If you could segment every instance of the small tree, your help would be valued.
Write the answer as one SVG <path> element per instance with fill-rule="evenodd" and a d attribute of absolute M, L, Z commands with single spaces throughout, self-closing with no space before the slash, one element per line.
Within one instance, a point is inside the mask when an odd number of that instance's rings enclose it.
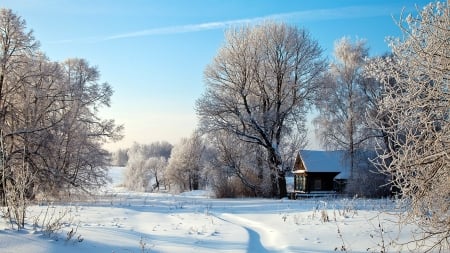
<path fill-rule="evenodd" d="M 160 190 L 160 184 L 167 185 L 166 174 L 167 161 L 171 154 L 172 149 L 172 145 L 167 142 L 155 142 L 150 144 L 142 144 L 134 143 L 131 148 L 128 149 L 127 157 L 128 157 L 127 167 L 125 177 L 125 185 L 128 189 L 136 191 L 152 191 L 156 189 Z"/>
<path fill-rule="evenodd" d="M 124 183 L 125 187 L 131 190 L 136 191 L 140 191 L 144 192 L 148 189 L 150 180 L 150 171 L 146 168 L 145 163 L 149 157 L 146 151 L 146 146 L 138 143 L 134 143 L 128 150 L 128 161 L 126 167 Z"/>
<path fill-rule="evenodd" d="M 396 39 L 391 39 L 392 56 L 375 60 L 369 67 L 370 73 L 384 84 L 384 94 L 379 104 L 380 111 L 372 117 L 374 126 L 384 132 L 389 139 L 387 148 L 380 144 L 380 170 L 391 176 L 392 186 L 399 189 L 407 215 L 404 221 L 417 223 L 422 230 L 423 234 L 417 238 L 417 242 L 421 243 L 428 239 L 428 250 L 438 249 L 440 251 L 448 250 L 450 246 L 450 123 L 450 94 L 449 90 L 450 70 L 450 15 L 447 3 L 435 2 L 426 6 L 416 18 L 410 15 L 405 18 L 401 17 L 398 23 L 404 34 L 404 40 Z"/>
<path fill-rule="evenodd" d="M 162 184 L 166 187 L 166 176 L 165 178 L 166 173 L 165 170 L 167 166 L 168 162 L 166 158 L 161 156 L 159 157 L 151 157 L 147 159 L 145 163 L 145 167 L 149 170 L 151 177 L 154 181 L 154 184 L 152 184 L 152 190 L 153 190 L 157 189 L 159 192 L 160 188 L 161 183 Z"/>
<path fill-rule="evenodd" d="M 206 181 L 202 176 L 203 174 L 204 164 L 203 155 L 205 147 L 202 139 L 198 133 L 194 133 L 190 138 L 184 138 L 173 148 L 171 156 L 168 162 L 167 172 L 166 176 L 171 186 L 175 186 L 170 190 L 178 191 L 197 190 L 204 186 Z"/>

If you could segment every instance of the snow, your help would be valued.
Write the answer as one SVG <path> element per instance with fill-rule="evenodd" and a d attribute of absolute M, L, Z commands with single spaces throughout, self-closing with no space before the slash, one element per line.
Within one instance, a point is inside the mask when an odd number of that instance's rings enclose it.
<path fill-rule="evenodd" d="M 344 163 L 345 151 L 341 150 L 330 151 L 308 150 L 300 150 L 299 153 L 302 159 L 307 172 L 337 172 L 341 173 L 336 178 L 342 179 L 346 179 L 349 177 L 350 169 L 349 165 Z"/>
<path fill-rule="evenodd" d="M 6 220 L 0 220 L 0 253 L 23 252 L 66 252 L 112 252 L 117 253 L 128 252 L 259 252 L 332 252 L 343 247 L 349 252 L 368 252 L 379 251 L 382 240 L 391 251 L 401 250 L 400 246 L 387 244 L 393 240 L 404 242 L 412 238 L 413 227 L 405 227 L 400 232 L 396 223 L 395 201 L 387 199 L 378 200 L 358 199 L 323 199 L 283 200 L 251 198 L 229 199 L 214 199 L 209 191 L 197 191 L 176 195 L 165 193 L 144 193 L 130 192 L 121 187 L 123 168 L 112 168 L 110 172 L 113 182 L 90 201 L 29 206 L 27 229 L 19 231 L 13 230 Z M 48 235 L 41 231 L 45 212 L 49 210 L 55 214 L 66 213 L 61 222 L 61 231 Z M 74 237 L 67 241 L 67 233 L 72 230 L 76 231 Z M 33 223 L 37 223 L 37 228 L 33 230 Z M 79 235 L 82 241 L 77 240 Z"/>

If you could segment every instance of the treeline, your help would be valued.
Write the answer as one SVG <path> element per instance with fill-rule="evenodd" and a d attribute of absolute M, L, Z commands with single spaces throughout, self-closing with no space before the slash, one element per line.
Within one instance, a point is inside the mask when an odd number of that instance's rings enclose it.
<path fill-rule="evenodd" d="M 345 150 L 351 169 L 347 192 L 351 194 L 364 193 L 382 184 L 389 186 L 400 200 L 399 204 L 406 212 L 405 223 L 418 223 L 423 233 L 417 240 L 430 239 L 435 242 L 427 246 L 429 250 L 446 250 L 449 244 L 450 176 L 450 94 L 449 90 L 450 70 L 450 19 L 448 3 L 434 2 L 426 6 L 415 16 L 400 17 L 398 24 L 403 34 L 403 39 L 392 38 L 389 42 L 392 52 L 380 57 L 369 57 L 366 41 L 343 38 L 335 42 L 334 59 L 330 62 L 324 59 L 321 48 L 305 29 L 281 23 L 269 22 L 229 29 L 225 35 L 225 42 L 204 72 L 205 92 L 197 101 L 195 108 L 201 122 L 195 135 L 175 147 L 168 161 L 166 171 L 170 186 L 182 191 L 211 186 L 219 197 L 246 193 L 256 196 L 286 197 L 286 175 L 292 167 L 291 159 L 296 151 L 305 145 L 306 114 L 313 107 L 319 114 L 313 121 L 324 148 Z M 362 167 L 358 155 L 365 152 L 378 154 L 371 160 L 372 171 Z M 376 175 L 380 176 L 380 183 L 373 184 Z"/>
<path fill-rule="evenodd" d="M 258 147 L 241 142 L 237 139 L 232 140 L 223 135 L 209 136 L 201 135 L 197 132 L 188 138 L 184 138 L 173 146 L 165 141 L 148 144 L 134 143 L 129 149 L 120 149 L 113 153 L 112 164 L 118 166 L 126 166 L 124 186 L 131 190 L 151 192 L 156 191 L 167 191 L 176 193 L 193 190 L 206 189 L 213 191 L 216 197 L 238 197 L 249 196 L 270 197 L 270 181 L 266 175 L 270 172 L 264 164 L 264 153 Z M 298 147 L 292 146 L 284 151 L 283 158 L 286 164 L 294 164 L 292 155 Z M 233 148 L 224 150 L 220 148 L 232 144 Z"/>
<path fill-rule="evenodd" d="M 364 151 L 377 153 L 371 164 L 403 201 L 398 203 L 407 211 L 406 222 L 417 222 L 423 231 L 423 239 L 430 238 L 437 242 L 429 247 L 443 249 L 449 242 L 450 148 L 449 131 L 450 97 L 449 86 L 450 72 L 449 37 L 450 17 L 447 3 L 434 2 L 426 6 L 415 16 L 400 17 L 398 23 L 404 38 L 389 40 L 392 52 L 380 57 L 369 57 L 366 41 L 343 38 L 336 41 L 333 60 L 329 61 L 323 57 L 323 50 L 305 29 L 277 22 L 263 22 L 257 25 L 230 28 L 225 35 L 225 42 L 204 72 L 205 91 L 194 106 L 201 122 L 194 134 L 174 146 L 164 142 L 147 145 L 136 144 L 126 152 L 117 154 L 121 165 L 127 159 L 126 186 L 135 190 L 149 191 L 158 190 L 185 191 L 210 187 L 218 197 L 241 196 L 285 197 L 287 193 L 286 175 L 292 168 L 294 154 L 306 145 L 307 114 L 313 107 L 319 114 L 313 121 L 324 148 L 345 150 L 351 167 L 350 181 L 347 190 L 350 194 L 362 192 L 361 185 L 367 186 L 374 178 L 368 168 L 361 168 L 357 155 Z M 111 120 L 103 120 L 98 115 L 98 107 L 108 106 L 112 91 L 108 84 L 99 82 L 99 71 L 82 59 L 72 59 L 62 62 L 53 62 L 47 59 L 23 20 L 11 11 L 2 9 L 0 15 L 0 196 L 8 217 L 20 227 L 24 224 L 26 203 L 37 195 L 52 196 L 78 189 L 87 190 L 105 183 L 109 155 L 102 147 L 103 142 L 120 138 L 120 127 Z"/>
<path fill-rule="evenodd" d="M 106 120 L 99 117 L 98 109 L 103 106 L 109 106 L 111 96 L 113 92 L 110 85 L 106 83 L 99 83 L 99 72 L 96 67 L 90 66 L 86 60 L 74 58 L 61 62 L 54 62 L 48 59 L 39 47 L 39 43 L 33 36 L 32 31 L 28 30 L 23 19 L 8 9 L 0 9 L 0 201 L 2 206 L 6 206 L 4 214 L 20 227 L 24 226 L 27 203 L 38 195 L 45 199 L 77 191 L 87 191 L 107 183 L 107 171 L 111 155 L 101 147 L 106 141 L 121 139 L 121 126 L 116 125 L 113 120 Z"/>

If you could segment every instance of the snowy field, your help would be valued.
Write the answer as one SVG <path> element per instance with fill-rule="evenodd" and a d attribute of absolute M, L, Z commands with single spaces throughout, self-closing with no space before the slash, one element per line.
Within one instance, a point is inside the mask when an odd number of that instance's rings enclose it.
<path fill-rule="evenodd" d="M 390 200 L 318 199 L 289 200 L 247 199 L 212 199 L 207 192 L 199 191 L 177 195 L 129 192 L 120 187 L 123 168 L 112 168 L 110 172 L 114 182 L 91 201 L 37 206 L 30 206 L 28 214 L 29 219 L 25 230 L 15 231 L 4 219 L 0 220 L 0 253 L 33 252 L 71 252 L 139 253 L 144 252 L 247 252 L 332 252 L 336 251 L 357 252 L 380 252 L 383 246 L 387 252 L 409 251 L 407 245 L 391 244 L 392 241 L 405 242 L 413 238 L 413 227 L 399 229 L 394 209 L 394 203 Z M 53 224 L 57 228 L 62 227 L 55 234 L 43 228 Z M 49 214 L 54 214 L 52 220 Z"/>

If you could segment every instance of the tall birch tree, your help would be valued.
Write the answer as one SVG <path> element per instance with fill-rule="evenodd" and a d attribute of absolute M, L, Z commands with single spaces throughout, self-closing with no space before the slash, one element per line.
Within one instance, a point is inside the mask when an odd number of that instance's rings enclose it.
<path fill-rule="evenodd" d="M 351 169 L 350 176 L 350 180 L 355 177 L 358 160 L 357 153 L 358 149 L 362 147 L 363 142 L 367 140 L 367 124 L 365 124 L 365 114 L 369 104 L 368 97 L 365 92 L 368 81 L 363 74 L 365 59 L 368 54 L 368 48 L 364 40 L 359 40 L 352 42 L 349 38 L 345 37 L 335 42 L 334 52 L 335 60 L 330 66 L 323 78 L 321 87 L 316 104 L 319 114 L 314 120 L 314 123 L 322 144 L 328 149 L 340 149 L 348 151 L 348 163 Z"/>

